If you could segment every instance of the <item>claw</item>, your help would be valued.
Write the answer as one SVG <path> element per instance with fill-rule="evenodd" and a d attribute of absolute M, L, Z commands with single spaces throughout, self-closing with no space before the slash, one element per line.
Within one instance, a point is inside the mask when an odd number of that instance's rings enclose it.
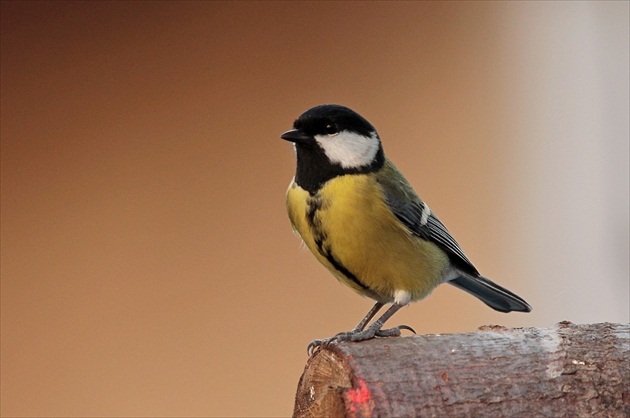
<path fill-rule="evenodd" d="M 321 348 L 325 341 L 326 340 L 316 339 L 309 343 L 307 347 L 307 354 L 309 357 L 313 355 L 317 350 Z"/>
<path fill-rule="evenodd" d="M 403 329 L 410 331 L 415 335 L 417 335 L 416 331 L 411 327 L 407 325 L 401 325 L 396 328 Z"/>
<path fill-rule="evenodd" d="M 340 333 L 332 337 L 324 339 L 317 339 L 312 341 L 307 347 L 307 355 L 311 356 L 319 349 L 323 348 L 326 349 L 329 345 L 338 341 L 339 337 L 347 333 Z"/>

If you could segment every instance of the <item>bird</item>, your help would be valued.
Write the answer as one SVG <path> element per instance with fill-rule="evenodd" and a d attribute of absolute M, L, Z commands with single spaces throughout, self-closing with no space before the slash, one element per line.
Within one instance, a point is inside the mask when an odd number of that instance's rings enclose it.
<path fill-rule="evenodd" d="M 416 332 L 406 324 L 383 330 L 384 324 L 402 307 L 425 298 L 440 284 L 447 283 L 471 294 L 498 312 L 530 312 L 532 308 L 525 300 L 481 275 L 464 253 L 460 246 L 424 200 L 419 197 L 404 176 L 386 156 L 378 132 L 370 122 L 350 108 L 335 104 L 323 104 L 308 109 L 294 121 L 293 128 L 279 135 L 282 139 L 293 143 L 297 161 L 295 174 L 286 193 L 286 205 L 292 228 L 312 253 L 339 281 L 360 295 L 374 300 L 375 304 L 354 328 L 328 338 L 312 340 L 307 349 L 310 354 L 322 347 L 343 342 L 357 342 L 379 337 L 399 337 L 403 329 Z M 385 305 L 391 305 L 380 317 L 368 324 Z"/>

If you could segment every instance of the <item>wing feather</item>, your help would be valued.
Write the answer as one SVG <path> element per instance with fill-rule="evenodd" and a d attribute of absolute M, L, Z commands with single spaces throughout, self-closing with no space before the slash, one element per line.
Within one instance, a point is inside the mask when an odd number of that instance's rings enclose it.
<path fill-rule="evenodd" d="M 387 161 L 377 178 L 383 189 L 388 205 L 397 218 L 413 233 L 423 239 L 433 242 L 446 252 L 452 263 L 458 268 L 470 274 L 477 276 L 479 273 L 444 225 L 422 200 L 416 195 L 411 186 L 391 162 Z"/>

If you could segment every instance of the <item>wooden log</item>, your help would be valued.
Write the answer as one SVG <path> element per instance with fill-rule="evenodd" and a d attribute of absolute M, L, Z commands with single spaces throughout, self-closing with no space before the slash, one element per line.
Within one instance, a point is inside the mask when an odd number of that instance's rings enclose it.
<path fill-rule="evenodd" d="M 400 417 L 404 416 L 447 417 L 630 417 L 630 325 L 605 323 L 584 325 L 562 322 L 549 329 L 529 328 L 508 329 L 500 326 L 485 326 L 472 333 L 380 338 L 358 343 L 342 343 L 318 350 L 308 361 L 298 386 L 294 410 L 294 417 Z"/>

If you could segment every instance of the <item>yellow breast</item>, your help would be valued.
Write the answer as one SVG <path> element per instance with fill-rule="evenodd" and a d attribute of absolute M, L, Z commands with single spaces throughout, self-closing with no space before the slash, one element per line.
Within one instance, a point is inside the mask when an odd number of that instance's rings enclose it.
<path fill-rule="evenodd" d="M 418 300 L 429 294 L 441 282 L 449 261 L 446 254 L 435 245 L 414 235 L 399 221 L 386 204 L 384 194 L 372 173 L 363 175 L 344 175 L 328 181 L 317 193 L 312 196 L 293 182 L 287 192 L 287 206 L 290 219 L 294 229 L 321 263 L 325 266 L 342 282 L 361 294 L 383 302 L 391 302 L 397 290 L 411 294 L 411 300 Z"/>

